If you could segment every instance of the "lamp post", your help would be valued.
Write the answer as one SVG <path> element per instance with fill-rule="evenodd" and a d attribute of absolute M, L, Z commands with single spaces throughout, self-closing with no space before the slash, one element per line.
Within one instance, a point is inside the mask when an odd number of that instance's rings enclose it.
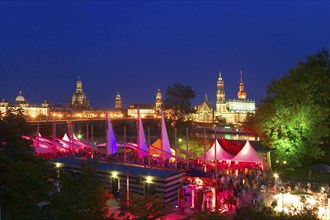
<path fill-rule="evenodd" d="M 275 189 L 277 192 L 277 183 L 279 176 L 277 173 L 274 173 L 275 183 Z"/>
<path fill-rule="evenodd" d="M 281 190 L 282 198 L 282 211 L 284 211 L 284 194 L 285 190 L 284 187 L 281 187 L 280 192 Z"/>
<path fill-rule="evenodd" d="M 127 171 L 126 178 L 126 204 L 128 208 L 129 206 L 129 201 L 130 203 L 129 198 L 129 174 Z"/>

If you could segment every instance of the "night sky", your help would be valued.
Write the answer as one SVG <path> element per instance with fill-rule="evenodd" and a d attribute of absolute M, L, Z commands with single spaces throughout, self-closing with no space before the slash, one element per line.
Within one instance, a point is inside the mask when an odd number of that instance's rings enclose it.
<path fill-rule="evenodd" d="M 94 109 L 99 108 L 113 108 L 116 92 L 120 92 L 125 107 L 132 103 L 152 104 L 155 100 L 155 95 L 158 88 L 164 93 L 167 87 L 177 82 L 192 87 L 196 94 L 193 104 L 201 103 L 206 92 L 211 103 L 215 105 L 216 79 L 221 70 L 225 83 L 226 98 L 236 98 L 239 84 L 239 72 L 243 70 L 243 78 L 248 98 L 255 99 L 258 103 L 261 97 L 266 95 L 266 87 L 273 78 L 277 79 L 286 74 L 289 68 L 294 67 L 298 59 L 302 59 L 324 47 L 329 49 L 330 41 L 330 5 L 329 1 L 195 1 L 77 1 L 8 1 L 0 0 L 0 25 L 1 54 L 0 98 L 13 102 L 20 89 L 31 104 L 39 104 L 45 100 L 52 104 L 66 104 L 75 89 L 75 84 L 79 75 L 83 83 L 83 88 Z"/>

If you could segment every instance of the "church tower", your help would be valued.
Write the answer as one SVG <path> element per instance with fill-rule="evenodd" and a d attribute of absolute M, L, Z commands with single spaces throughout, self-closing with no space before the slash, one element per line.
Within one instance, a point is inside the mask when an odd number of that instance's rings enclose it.
<path fill-rule="evenodd" d="M 71 110 L 86 110 L 91 109 L 90 101 L 87 99 L 85 94 L 83 91 L 82 86 L 82 82 L 79 77 L 76 83 L 76 89 L 72 96 L 72 100 L 71 98 L 68 102 L 67 108 Z"/>
<path fill-rule="evenodd" d="M 76 93 L 84 92 L 82 90 L 82 81 L 81 81 L 79 76 L 77 83 L 76 81 Z"/>
<path fill-rule="evenodd" d="M 216 102 L 216 112 L 218 113 L 225 112 L 226 110 L 225 95 L 224 84 L 224 80 L 222 78 L 221 72 L 220 72 L 218 77 L 217 84 Z"/>
<path fill-rule="evenodd" d="M 245 101 L 246 97 L 246 92 L 244 90 L 244 84 L 242 78 L 242 70 L 240 73 L 240 81 L 238 95 L 238 99 L 244 99 Z"/>
<path fill-rule="evenodd" d="M 155 109 L 157 113 L 159 113 L 161 109 L 162 103 L 162 95 L 160 89 L 158 89 L 156 94 Z"/>
<path fill-rule="evenodd" d="M 115 109 L 122 109 L 122 106 L 121 97 L 119 93 L 118 91 L 115 99 Z"/>

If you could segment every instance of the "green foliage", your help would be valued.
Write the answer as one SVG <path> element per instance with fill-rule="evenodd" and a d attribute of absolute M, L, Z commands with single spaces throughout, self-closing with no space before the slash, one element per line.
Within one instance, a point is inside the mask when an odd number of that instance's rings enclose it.
<path fill-rule="evenodd" d="M 158 195 L 151 195 L 153 196 L 146 195 L 146 196 L 133 193 L 130 193 L 129 196 L 130 200 L 129 207 L 127 207 L 126 200 L 126 194 L 124 197 L 120 202 L 120 210 L 126 213 L 130 213 L 133 217 L 133 219 L 139 220 L 150 219 L 156 219 L 166 215 L 169 212 L 170 208 L 167 204 L 164 203 L 164 199 L 162 198 Z"/>
<path fill-rule="evenodd" d="M 189 152 L 195 155 L 200 156 L 204 154 L 204 139 L 202 138 L 196 138 L 192 137 L 191 139 L 190 137 L 188 144 L 188 148 Z M 186 144 L 185 137 L 181 137 L 182 140 L 184 140 L 180 143 L 178 143 L 178 147 L 181 149 L 186 150 Z M 207 141 L 206 146 L 206 151 L 209 149 L 210 145 L 209 141 Z M 181 155 L 178 151 L 179 155 L 183 156 L 184 154 Z"/>
<path fill-rule="evenodd" d="M 108 197 L 101 184 L 96 181 L 94 169 L 84 166 L 81 175 L 73 176 L 69 174 L 62 173 L 58 180 L 60 184 L 60 192 L 58 192 L 54 184 L 57 174 L 53 166 L 46 160 L 42 158 L 33 156 L 35 150 L 31 146 L 31 142 L 22 138 L 22 135 L 30 135 L 31 129 L 21 114 L 9 114 L 0 121 L 0 194 L 1 212 L 1 217 L 6 220 L 29 219 L 103 219 L 104 214 Z M 39 205 L 43 202 L 44 206 Z"/>
<path fill-rule="evenodd" d="M 1 213 L 4 219 L 34 219 L 38 216 L 42 216 L 41 209 L 36 205 L 40 202 L 49 200 L 49 193 L 53 188 L 49 180 L 54 174 L 53 170 L 48 162 L 40 158 L 34 157 L 31 142 L 22 139 L 22 135 L 29 135 L 30 128 L 21 114 L 14 114 L 10 113 L 0 121 L 0 190 Z"/>
<path fill-rule="evenodd" d="M 102 184 L 98 181 L 95 175 L 95 169 L 88 164 L 81 164 L 81 173 L 77 174 L 65 173 L 61 173 L 58 180 L 60 184 L 60 192 L 56 192 L 52 197 L 50 202 L 49 209 L 45 211 L 49 214 L 47 219 L 103 219 L 106 212 L 107 205 L 106 203 L 109 198 L 107 191 L 103 188 Z"/>
<path fill-rule="evenodd" d="M 322 143 L 329 145 L 330 123 L 330 72 L 329 51 L 323 50 L 309 57 L 305 62 L 301 61 L 298 62 L 295 69 L 291 69 L 288 74 L 277 80 L 273 80 L 268 87 L 267 96 L 263 100 L 261 105 L 257 110 L 255 116 L 250 116 L 244 127 L 260 137 L 265 144 L 275 149 L 275 156 L 281 160 L 286 160 L 292 164 L 296 164 L 307 159 L 315 158 L 316 159 L 325 155 L 320 146 Z"/>
<path fill-rule="evenodd" d="M 166 97 L 162 105 L 163 109 L 170 113 L 170 116 L 173 121 L 182 121 L 188 113 L 192 112 L 193 110 L 191 104 L 191 100 L 195 97 L 195 93 L 193 89 L 189 86 L 182 85 L 181 83 L 174 83 L 173 87 L 169 86 L 166 90 L 165 95 Z"/>
<path fill-rule="evenodd" d="M 268 213 L 270 212 L 258 211 L 257 211 L 253 209 L 250 207 L 243 207 L 236 210 L 236 215 L 234 218 L 234 220 L 270 220 L 274 218 Z"/>

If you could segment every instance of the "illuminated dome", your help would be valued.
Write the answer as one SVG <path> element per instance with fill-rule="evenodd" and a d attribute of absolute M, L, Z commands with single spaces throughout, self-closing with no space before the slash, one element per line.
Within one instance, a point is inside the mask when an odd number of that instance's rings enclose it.
<path fill-rule="evenodd" d="M 18 104 L 19 103 L 25 102 L 25 99 L 22 95 L 22 91 L 19 91 L 19 95 L 18 95 L 15 100 Z"/>

